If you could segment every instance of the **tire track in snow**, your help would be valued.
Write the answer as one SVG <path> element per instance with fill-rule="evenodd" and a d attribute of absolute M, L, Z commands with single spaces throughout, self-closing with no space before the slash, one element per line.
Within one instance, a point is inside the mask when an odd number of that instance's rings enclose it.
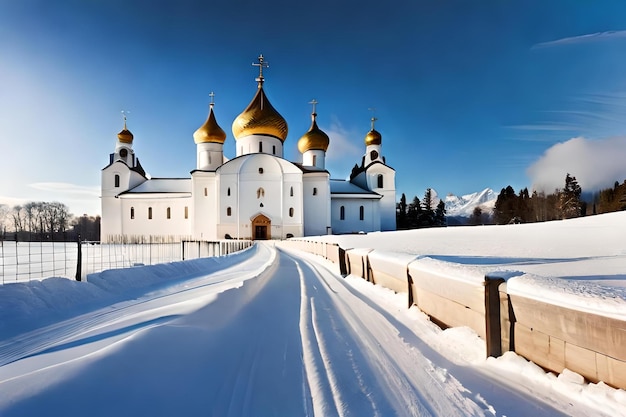
<path fill-rule="evenodd" d="M 347 290 L 343 279 L 325 268 L 294 255 L 299 265 L 302 285 L 302 304 L 301 328 L 307 372 L 313 394 L 322 396 L 323 400 L 314 398 L 314 404 L 322 405 L 335 404 L 336 415 L 349 416 L 369 415 L 376 416 L 399 415 L 415 416 L 438 415 L 455 416 L 484 415 L 484 410 L 468 397 L 468 391 L 444 369 L 439 369 L 416 349 L 406 344 L 395 327 L 365 302 Z M 328 379 L 329 389 L 312 388 L 324 383 L 324 379 Z M 314 335 L 306 326 L 315 329 Z"/>

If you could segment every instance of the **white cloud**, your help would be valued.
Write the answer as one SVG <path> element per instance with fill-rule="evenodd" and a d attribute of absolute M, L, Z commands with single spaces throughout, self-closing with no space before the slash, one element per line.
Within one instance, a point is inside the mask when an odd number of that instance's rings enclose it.
<path fill-rule="evenodd" d="M 563 38 L 551 41 L 536 44 L 531 48 L 534 49 L 557 46 L 580 43 L 601 41 L 610 39 L 621 38 L 626 38 L 626 30 L 619 31 L 611 31 L 599 32 L 570 37 Z"/>
<path fill-rule="evenodd" d="M 31 187 L 41 191 L 60 193 L 67 195 L 68 194 L 75 196 L 81 196 L 98 197 L 100 192 L 100 186 L 81 186 L 69 183 L 57 182 L 40 182 L 36 183 L 30 184 Z"/>
<path fill-rule="evenodd" d="M 553 145 L 535 162 L 526 171 L 531 180 L 533 189 L 551 192 L 555 189 L 564 187 L 565 174 L 569 173 L 575 176 L 584 191 L 592 191 L 612 186 L 615 181 L 623 181 L 626 177 L 626 135 L 598 140 L 592 140 L 581 137 L 573 138 L 567 141 Z"/>
<path fill-rule="evenodd" d="M 349 131 L 337 120 L 333 119 L 329 128 L 319 127 L 329 136 L 330 142 L 326 155 L 327 169 L 331 172 L 331 176 L 335 176 L 342 177 L 349 174 L 354 163 L 360 162 L 361 158 L 365 151 L 364 136 L 360 138 L 357 133 Z"/>

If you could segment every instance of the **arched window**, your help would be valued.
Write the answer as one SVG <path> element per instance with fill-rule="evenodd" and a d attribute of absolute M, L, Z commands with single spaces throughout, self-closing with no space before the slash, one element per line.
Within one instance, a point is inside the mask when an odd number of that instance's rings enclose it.
<path fill-rule="evenodd" d="M 231 216 L 232 215 L 232 211 L 231 207 L 227 207 L 227 208 L 226 212 L 227 216 Z"/>
<path fill-rule="evenodd" d="M 265 193 L 264 189 L 261 186 L 257 191 L 257 199 L 262 198 L 260 197 L 264 197 Z"/>
<path fill-rule="evenodd" d="M 259 142 L 259 153 L 262 153 L 263 151 L 263 143 L 261 142 Z"/>
<path fill-rule="evenodd" d="M 272 147 L 272 152 L 275 156 L 276 152 L 276 147 L 274 144 Z"/>
<path fill-rule="evenodd" d="M 340 220 L 345 220 L 345 206 L 341 206 L 340 209 Z"/>
<path fill-rule="evenodd" d="M 364 206 L 360 206 L 359 211 L 359 216 L 361 221 L 365 220 L 364 219 Z"/>
<path fill-rule="evenodd" d="M 231 191 L 230 187 L 228 187 L 227 192 L 227 196 L 230 196 L 231 195 Z"/>
<path fill-rule="evenodd" d="M 188 219 L 188 206 L 185 206 L 184 209 L 184 218 L 187 219 Z"/>
<path fill-rule="evenodd" d="M 130 210 L 130 219 L 134 219 L 135 217 L 135 212 L 134 207 L 131 207 Z"/>
<path fill-rule="evenodd" d="M 381 174 L 379 174 L 377 178 L 378 188 L 383 188 L 383 175 Z"/>
<path fill-rule="evenodd" d="M 289 209 L 289 216 L 292 217 L 294 216 L 294 208 L 292 207 L 290 208 Z"/>
<path fill-rule="evenodd" d="M 293 187 L 290 187 L 290 195 L 292 198 L 294 194 L 293 190 Z"/>
<path fill-rule="evenodd" d="M 166 212 L 166 217 L 167 219 L 171 219 L 171 208 L 169 207 L 167 207 Z"/>
<path fill-rule="evenodd" d="M 313 194 L 314 196 L 317 195 L 317 189 L 315 186 L 313 189 Z"/>
<path fill-rule="evenodd" d="M 312 165 L 315 166 L 316 166 L 317 155 L 313 155 L 312 161 Z"/>
<path fill-rule="evenodd" d="M 261 166 L 258 170 L 259 174 L 263 174 L 264 170 Z"/>
<path fill-rule="evenodd" d="M 152 219 L 152 207 L 148 207 L 148 219 Z"/>
<path fill-rule="evenodd" d="M 206 197 L 208 195 L 208 191 L 206 186 L 204 189 L 204 196 Z"/>
<path fill-rule="evenodd" d="M 115 174 L 114 181 L 114 185 L 117 189 L 120 185 L 120 178 L 119 174 Z"/>

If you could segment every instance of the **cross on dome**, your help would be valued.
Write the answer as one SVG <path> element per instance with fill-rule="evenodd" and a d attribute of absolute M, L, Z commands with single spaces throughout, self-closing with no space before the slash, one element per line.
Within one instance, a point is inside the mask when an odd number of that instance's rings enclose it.
<path fill-rule="evenodd" d="M 264 60 L 263 54 L 260 54 L 258 58 L 257 57 L 258 62 L 256 63 L 252 63 L 253 66 L 255 66 L 259 67 L 259 77 L 255 80 L 261 83 L 264 81 L 263 72 L 263 68 L 267 68 L 269 67 L 269 63 Z"/>
<path fill-rule="evenodd" d="M 318 103 L 319 102 L 315 99 L 314 99 L 308 103 L 312 105 L 312 114 L 316 115 L 316 106 Z"/>
<path fill-rule="evenodd" d="M 371 129 L 372 131 L 375 130 L 375 122 L 379 119 L 375 117 L 375 113 L 376 109 L 372 107 L 367 109 L 372 112 L 372 116 L 370 120 L 371 120 Z"/>

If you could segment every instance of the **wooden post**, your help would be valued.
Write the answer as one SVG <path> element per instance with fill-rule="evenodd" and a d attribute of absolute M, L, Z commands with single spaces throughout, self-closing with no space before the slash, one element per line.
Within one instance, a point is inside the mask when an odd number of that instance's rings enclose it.
<path fill-rule="evenodd" d="M 339 266 L 341 275 L 345 277 L 346 276 L 348 275 L 347 265 L 346 264 L 346 256 L 345 251 L 342 247 L 338 246 L 337 245 L 338 250 Z"/>
<path fill-rule="evenodd" d="M 76 270 L 75 279 L 77 281 L 82 281 L 81 271 L 82 267 L 82 251 L 81 244 L 80 235 L 78 235 L 77 240 L 77 266 Z"/>
<path fill-rule="evenodd" d="M 502 355 L 501 328 L 500 298 L 499 295 L 499 285 L 506 281 L 502 278 L 485 276 L 484 284 L 485 288 L 485 314 L 486 336 L 486 352 L 487 356 L 498 357 Z"/>

